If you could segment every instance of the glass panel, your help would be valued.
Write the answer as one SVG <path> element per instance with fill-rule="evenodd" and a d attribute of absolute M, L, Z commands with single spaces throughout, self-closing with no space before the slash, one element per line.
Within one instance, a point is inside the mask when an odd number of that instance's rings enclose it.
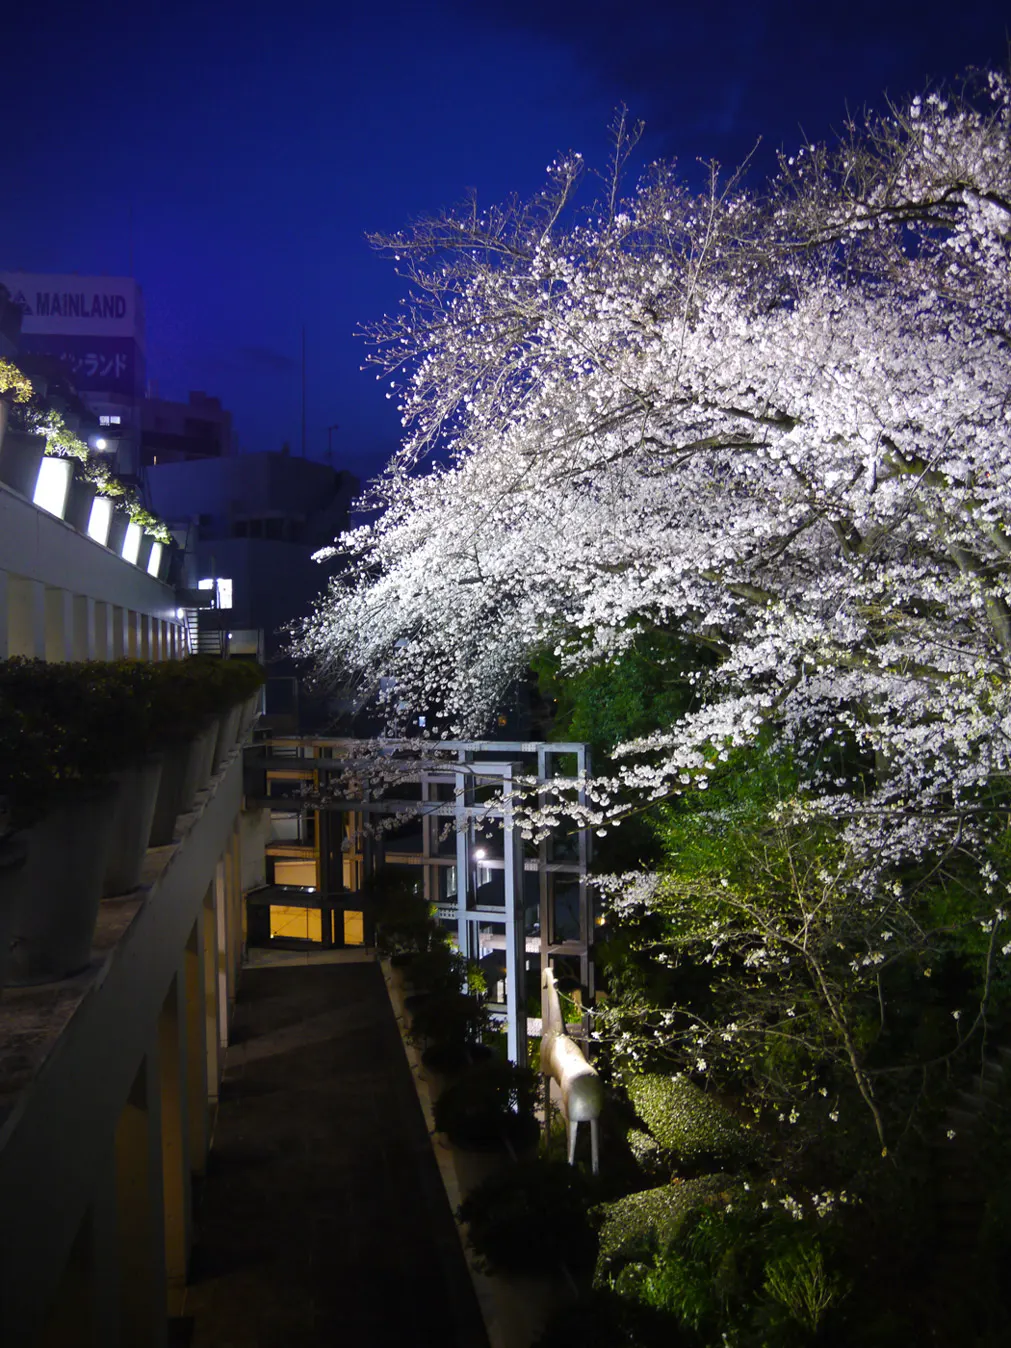
<path fill-rule="evenodd" d="M 359 911 L 346 911 L 343 915 L 343 937 L 345 945 L 360 945 L 364 943 L 364 930 L 363 913 Z"/>
<path fill-rule="evenodd" d="M 308 940 L 318 943 L 322 942 L 322 916 L 321 909 L 274 905 L 270 906 L 270 938 L 282 938 Z"/>
<path fill-rule="evenodd" d="M 295 885 L 309 887 L 315 887 L 317 883 L 317 869 L 315 860 L 284 860 L 277 858 L 274 864 L 274 883 L 278 885 Z"/>
<path fill-rule="evenodd" d="M 550 877 L 553 890 L 552 899 L 552 940 L 556 942 L 580 940 L 579 908 L 580 904 L 579 884 L 575 881 L 559 881 L 557 877 Z"/>

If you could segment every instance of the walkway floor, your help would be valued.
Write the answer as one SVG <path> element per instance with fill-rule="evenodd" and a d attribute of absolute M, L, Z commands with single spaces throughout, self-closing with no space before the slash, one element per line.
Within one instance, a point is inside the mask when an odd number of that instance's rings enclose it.
<path fill-rule="evenodd" d="M 195 1205 L 195 1250 L 186 1306 L 193 1348 L 370 1348 L 386 1344 L 417 1348 L 488 1348 L 486 1335 L 380 970 L 374 962 L 316 964 L 300 959 L 285 965 L 246 968 L 241 979 L 210 1164 Z"/>

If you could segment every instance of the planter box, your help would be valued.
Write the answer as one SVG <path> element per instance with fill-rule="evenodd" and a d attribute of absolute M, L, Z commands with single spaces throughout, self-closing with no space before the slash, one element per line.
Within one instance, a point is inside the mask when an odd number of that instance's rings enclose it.
<path fill-rule="evenodd" d="M 0 480 L 29 500 L 33 499 L 36 484 L 46 442 L 44 437 L 14 430 L 7 429 L 0 447 Z"/>
<path fill-rule="evenodd" d="M 165 846 L 173 841 L 177 817 L 190 809 L 198 791 L 203 789 L 209 779 L 213 753 L 217 742 L 218 724 L 216 719 L 210 721 L 199 734 L 191 740 L 173 745 L 164 751 L 164 759 L 149 840 L 150 847 Z"/>
<path fill-rule="evenodd" d="M 152 546 L 154 540 L 151 535 L 142 532 L 140 547 L 136 564 L 141 570 L 146 572 Z"/>
<path fill-rule="evenodd" d="M 93 483 L 86 481 L 80 464 L 75 462 L 66 511 L 63 518 L 79 532 L 87 535 L 92 506 L 96 495 L 96 489 Z"/>
<path fill-rule="evenodd" d="M 212 771 L 215 775 L 221 768 L 225 760 L 235 746 L 243 707 L 241 703 L 236 705 L 220 715 L 218 719 L 219 725 L 219 731 L 216 741 L 212 766 Z"/>
<path fill-rule="evenodd" d="M 141 763 L 114 774 L 117 790 L 112 842 L 102 889 L 103 897 L 129 893 L 138 887 L 143 863 L 149 843 L 162 774 L 164 755 L 152 755 Z"/>
<path fill-rule="evenodd" d="M 15 987 L 61 980 L 88 967 L 114 822 L 115 786 L 96 789 L 85 798 L 61 805 L 27 832 L 28 855 L 21 876 L 21 891 L 15 909 L 10 936 L 10 961 L 7 982 Z"/>
<path fill-rule="evenodd" d="M 114 507 L 110 529 L 107 541 L 108 548 L 118 556 L 120 555 L 127 527 L 130 521 L 127 513 L 119 508 Z"/>

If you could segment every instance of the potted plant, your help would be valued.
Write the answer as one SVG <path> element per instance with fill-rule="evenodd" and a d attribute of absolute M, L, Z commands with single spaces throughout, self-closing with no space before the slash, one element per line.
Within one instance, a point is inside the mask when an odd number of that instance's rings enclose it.
<path fill-rule="evenodd" d="M 15 660 L 0 664 L 0 703 L 4 736 L 17 735 L 16 743 L 3 744 L 0 754 L 0 793 L 8 802 L 9 829 L 22 835 L 26 854 L 9 922 L 7 982 L 18 984 L 52 981 L 73 974 L 88 965 L 114 823 L 117 788 L 107 775 L 107 747 L 101 743 L 102 724 L 112 710 L 83 690 L 73 667 Z"/>
<path fill-rule="evenodd" d="M 0 452 L 0 480 L 30 501 L 33 497 L 40 468 L 45 451 L 46 442 L 44 436 L 7 426 Z"/>
<path fill-rule="evenodd" d="M 78 461 L 73 464 L 73 474 L 64 519 L 80 533 L 87 534 L 92 507 L 97 491 L 95 484 L 87 478 L 82 464 Z"/>

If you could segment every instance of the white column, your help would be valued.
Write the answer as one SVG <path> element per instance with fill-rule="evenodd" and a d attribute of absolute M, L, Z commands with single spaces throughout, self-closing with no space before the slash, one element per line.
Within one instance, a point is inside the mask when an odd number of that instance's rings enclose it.
<path fill-rule="evenodd" d="M 73 659 L 78 660 L 96 660 L 96 603 L 92 597 L 81 595 L 73 595 Z"/>
<path fill-rule="evenodd" d="M 40 582 L 12 575 L 8 579 L 8 655 L 13 656 L 23 656 L 31 658 L 46 658 L 46 621 L 45 586 Z"/>

